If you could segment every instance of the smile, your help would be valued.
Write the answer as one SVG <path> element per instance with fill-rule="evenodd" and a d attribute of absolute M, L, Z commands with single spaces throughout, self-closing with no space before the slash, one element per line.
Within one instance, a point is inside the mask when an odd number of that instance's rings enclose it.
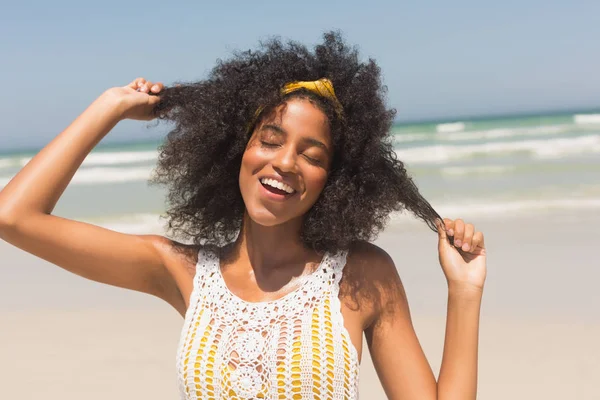
<path fill-rule="evenodd" d="M 296 190 L 289 185 L 275 179 L 265 177 L 259 180 L 267 195 L 271 198 L 279 200 L 285 199 L 290 197 L 296 193 Z"/>

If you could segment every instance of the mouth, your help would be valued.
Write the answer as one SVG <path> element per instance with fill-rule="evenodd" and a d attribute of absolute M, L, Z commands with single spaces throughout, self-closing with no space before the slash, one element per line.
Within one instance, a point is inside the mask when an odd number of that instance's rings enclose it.
<path fill-rule="evenodd" d="M 287 199 L 293 196 L 297 192 L 292 187 L 280 181 L 270 178 L 260 178 L 259 181 L 264 190 L 264 193 L 270 198 L 277 200 L 282 200 Z"/>

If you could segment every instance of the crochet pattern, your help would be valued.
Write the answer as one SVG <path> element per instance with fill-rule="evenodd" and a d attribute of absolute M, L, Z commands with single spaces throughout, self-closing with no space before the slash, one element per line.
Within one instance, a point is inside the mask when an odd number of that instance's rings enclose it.
<path fill-rule="evenodd" d="M 235 399 L 313 399 L 326 400 L 357 399 L 359 370 L 358 355 L 344 326 L 339 299 L 339 283 L 346 260 L 347 251 L 335 255 L 325 254 L 318 268 L 312 273 L 301 278 L 298 288 L 279 299 L 266 302 L 248 302 L 239 298 L 228 289 L 222 276 L 218 254 L 201 248 L 198 255 L 194 287 L 181 336 L 177 360 L 179 386 L 182 400 Z"/>

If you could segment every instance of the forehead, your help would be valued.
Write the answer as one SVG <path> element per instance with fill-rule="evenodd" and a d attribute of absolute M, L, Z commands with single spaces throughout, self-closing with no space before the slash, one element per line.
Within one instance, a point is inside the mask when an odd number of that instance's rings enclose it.
<path fill-rule="evenodd" d="M 270 124 L 275 124 L 281 127 L 286 134 L 293 136 L 310 136 L 321 140 L 329 144 L 330 142 L 330 130 L 328 118 L 319 108 L 306 99 L 292 99 L 277 107 L 274 112 L 262 121 L 261 125 Z"/>

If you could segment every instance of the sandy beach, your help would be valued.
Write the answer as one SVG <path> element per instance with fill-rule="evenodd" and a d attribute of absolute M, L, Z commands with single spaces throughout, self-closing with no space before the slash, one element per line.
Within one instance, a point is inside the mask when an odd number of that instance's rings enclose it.
<path fill-rule="evenodd" d="M 22 400 L 37 399 L 132 399 L 159 400 L 178 398 L 175 375 L 175 354 L 182 318 L 167 305 L 152 297 L 83 280 L 0 241 L 0 399 Z M 475 214 L 469 220 L 485 233 L 489 252 L 488 275 L 482 308 L 480 341 L 479 400 L 516 399 L 575 399 L 590 400 L 600 398 L 600 298 L 596 286 L 600 278 L 599 264 L 594 253 L 600 217 L 590 212 L 561 214 L 515 215 L 496 220 Z M 437 262 L 436 236 L 420 224 L 399 222 L 390 226 L 376 242 L 392 255 L 405 285 L 417 334 L 436 376 L 439 371 L 444 337 L 447 290 L 443 274 Z M 365 346 L 359 387 L 362 399 L 386 399 Z"/>

